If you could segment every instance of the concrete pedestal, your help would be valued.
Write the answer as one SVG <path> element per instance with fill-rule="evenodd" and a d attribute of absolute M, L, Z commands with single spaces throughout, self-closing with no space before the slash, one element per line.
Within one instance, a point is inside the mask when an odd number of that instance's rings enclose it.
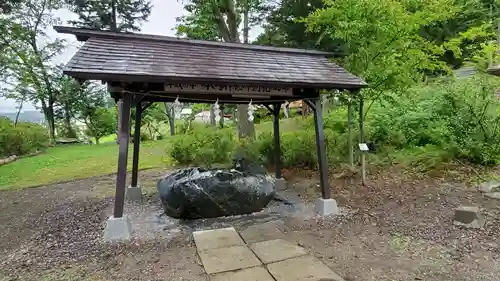
<path fill-rule="evenodd" d="M 142 199 L 142 190 L 140 186 L 139 185 L 135 187 L 131 186 L 129 186 L 126 191 L 126 196 L 128 200 L 133 201 L 141 201 Z"/>
<path fill-rule="evenodd" d="M 110 242 L 114 242 L 125 241 L 131 239 L 132 235 L 132 231 L 130 222 L 127 216 L 124 216 L 120 218 L 114 218 L 112 215 L 107 221 L 103 237 L 105 241 Z"/>
<path fill-rule="evenodd" d="M 326 199 L 320 198 L 316 200 L 314 209 L 315 213 L 319 214 L 321 216 L 336 215 L 340 214 L 336 201 L 333 199 Z"/>
<path fill-rule="evenodd" d="M 286 189 L 286 180 L 282 178 L 277 178 L 275 181 L 275 187 L 276 191 L 282 191 Z"/>

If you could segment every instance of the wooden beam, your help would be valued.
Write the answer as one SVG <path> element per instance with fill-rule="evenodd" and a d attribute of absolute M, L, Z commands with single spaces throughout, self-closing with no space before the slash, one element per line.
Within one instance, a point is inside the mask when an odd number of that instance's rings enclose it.
<path fill-rule="evenodd" d="M 123 214 L 125 195 L 126 182 L 127 168 L 128 148 L 129 142 L 129 133 L 130 113 L 132 101 L 132 96 L 129 94 L 125 94 L 122 98 L 123 100 L 120 112 L 121 117 L 120 120 L 119 143 L 119 149 L 118 162 L 117 175 L 115 195 L 115 199 L 114 212 L 113 214 L 115 218 L 121 218 Z"/>
<path fill-rule="evenodd" d="M 273 123 L 274 145 L 274 150 L 275 156 L 274 154 L 275 162 L 275 175 L 276 179 L 280 179 L 281 177 L 281 151 L 280 140 L 279 119 L 279 115 L 282 103 L 274 103 L 272 112 L 273 114 Z"/>
<path fill-rule="evenodd" d="M 310 101 L 307 101 L 307 104 L 311 106 L 314 114 L 315 129 L 316 135 L 316 142 L 318 162 L 319 166 L 320 178 L 320 186 L 323 199 L 331 199 L 331 194 L 330 187 L 328 181 L 328 167 L 326 155 L 326 150 L 324 137 L 323 122 L 322 109 L 321 102 L 321 98 L 317 98 L 314 102 Z"/>
<path fill-rule="evenodd" d="M 140 102 L 136 104 L 136 106 L 135 127 L 134 134 L 133 153 L 132 166 L 132 172 L 131 187 L 137 187 L 138 181 L 138 172 L 140 141 L 140 134 L 141 122 L 142 108 L 143 108 Z"/>

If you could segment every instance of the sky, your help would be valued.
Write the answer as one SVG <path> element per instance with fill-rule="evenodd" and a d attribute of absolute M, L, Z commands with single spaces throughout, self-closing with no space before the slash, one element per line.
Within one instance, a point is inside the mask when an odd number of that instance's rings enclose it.
<path fill-rule="evenodd" d="M 141 33 L 150 34 L 171 36 L 175 36 L 175 32 L 176 18 L 183 15 L 183 11 L 181 3 L 177 0 L 151 0 L 153 6 L 151 14 L 147 22 L 142 25 Z M 59 34 L 49 27 L 47 34 L 50 39 L 59 38 L 64 38 L 67 42 L 67 47 L 64 52 L 53 61 L 54 64 L 63 63 L 67 63 L 75 53 L 81 44 L 71 35 Z M 16 112 L 16 103 L 12 100 L 0 98 L 0 112 Z M 59 10 L 56 15 L 60 18 L 62 25 L 67 25 L 68 20 L 76 19 L 76 16 L 67 10 Z M 253 40 L 262 30 L 259 26 L 249 31 L 250 40 Z M 31 104 L 23 104 L 23 110 L 33 110 L 36 108 Z"/>

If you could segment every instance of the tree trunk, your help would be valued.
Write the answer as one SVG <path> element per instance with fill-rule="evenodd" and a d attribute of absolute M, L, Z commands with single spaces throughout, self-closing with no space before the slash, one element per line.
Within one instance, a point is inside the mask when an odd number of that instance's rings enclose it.
<path fill-rule="evenodd" d="M 76 133 L 73 129 L 71 125 L 71 117 L 69 113 L 69 106 L 66 102 L 64 105 L 64 121 L 66 129 L 68 134 L 67 137 L 72 138 L 77 138 Z"/>
<path fill-rule="evenodd" d="M 111 30 L 114 31 L 118 31 L 117 22 L 117 5 L 116 0 L 111 0 Z"/>
<path fill-rule="evenodd" d="M 18 123 L 19 117 L 21 111 L 23 106 L 23 102 L 25 101 L 21 100 L 19 107 L 16 114 L 14 125 L 14 127 L 16 127 Z"/>
<path fill-rule="evenodd" d="M 51 143 L 55 143 L 55 130 L 53 114 L 47 105 L 42 104 L 42 111 L 43 113 L 48 126 L 49 132 L 49 136 Z"/>
<path fill-rule="evenodd" d="M 239 138 L 253 138 L 255 135 L 255 128 L 254 123 L 249 121 L 248 118 L 248 104 L 244 104 L 242 105 L 238 105 L 238 129 L 239 127 L 238 134 Z"/>
<path fill-rule="evenodd" d="M 42 106 L 42 110 L 48 126 L 49 130 L 49 137 L 51 141 L 51 143 L 55 144 L 55 127 L 54 114 L 53 105 L 54 103 L 51 97 L 49 97 L 48 104 L 46 102 L 42 100 L 41 102 Z"/>
<path fill-rule="evenodd" d="M 241 104 L 237 106 L 238 114 L 238 126 L 239 138 L 253 138 L 255 135 L 255 128 L 254 123 L 248 120 L 248 104 L 241 105 Z M 244 44 L 248 44 L 248 21 L 249 5 L 248 0 L 246 0 L 244 12 L 243 17 L 244 25 L 243 32 L 243 36 Z M 237 38 L 234 39 L 237 40 Z"/>
<path fill-rule="evenodd" d="M 169 103 L 164 103 L 165 110 L 165 114 L 166 114 L 168 119 L 170 130 L 170 135 L 173 136 L 175 135 L 175 114 L 173 105 L 169 105 Z"/>
<path fill-rule="evenodd" d="M 219 124 L 220 128 L 224 128 L 224 105 L 221 105 L 220 108 L 221 115 L 220 117 Z"/>
<path fill-rule="evenodd" d="M 99 145 L 99 142 L 100 138 L 96 137 L 95 136 L 96 144 Z"/>
<path fill-rule="evenodd" d="M 210 105 L 210 125 L 212 126 L 216 126 L 215 113 L 214 105 L 212 105 L 214 104 Z"/>
<path fill-rule="evenodd" d="M 322 100 L 322 112 L 324 116 L 327 115 L 328 111 L 328 96 L 325 94 L 324 94 L 321 96 Z"/>

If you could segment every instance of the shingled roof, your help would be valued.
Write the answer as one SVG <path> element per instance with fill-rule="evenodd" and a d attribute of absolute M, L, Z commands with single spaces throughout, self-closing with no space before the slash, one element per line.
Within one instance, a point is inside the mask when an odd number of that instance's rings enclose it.
<path fill-rule="evenodd" d="M 128 33 L 122 33 L 58 26 L 54 29 L 61 33 L 75 34 L 80 41 L 86 41 L 65 67 L 63 72 L 78 79 L 116 81 L 188 83 L 235 83 L 253 85 L 264 85 L 317 88 L 359 88 L 367 86 L 362 80 L 329 61 L 330 53 L 318 51 L 231 43 L 183 39 L 163 36 Z"/>

